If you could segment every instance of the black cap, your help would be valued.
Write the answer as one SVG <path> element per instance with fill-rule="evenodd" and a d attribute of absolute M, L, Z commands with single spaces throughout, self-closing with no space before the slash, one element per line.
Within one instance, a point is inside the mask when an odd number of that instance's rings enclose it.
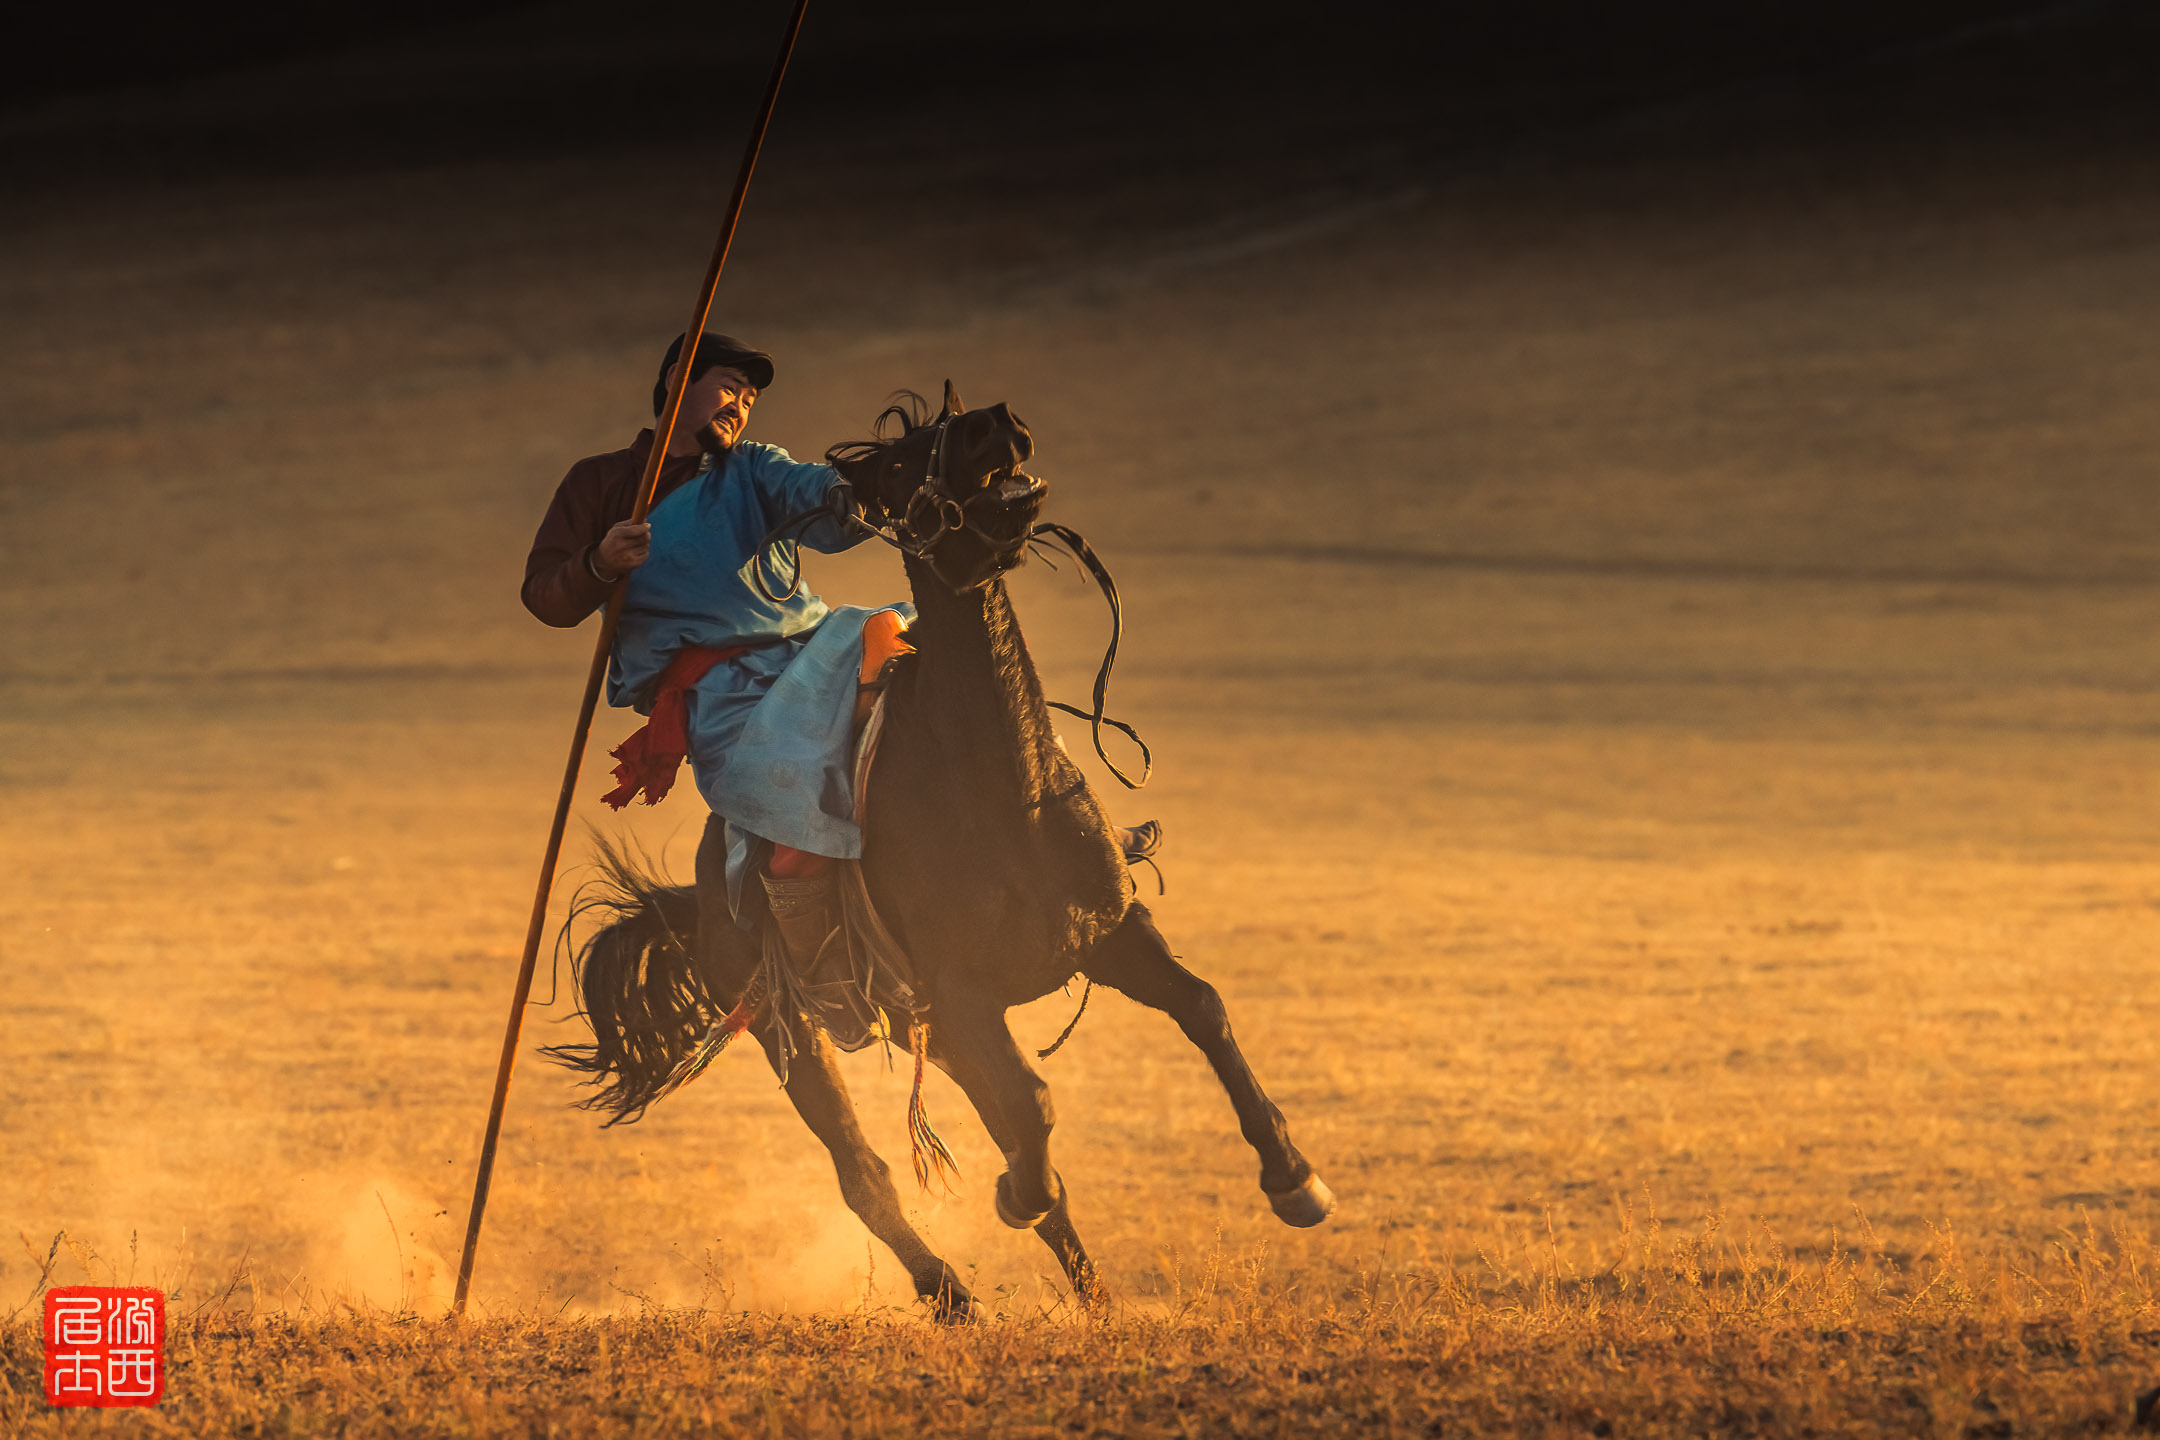
<path fill-rule="evenodd" d="M 707 332 L 699 337 L 689 378 L 693 380 L 712 368 L 725 367 L 738 370 L 760 391 L 770 388 L 774 377 L 774 364 L 770 355 L 729 335 Z M 681 355 L 684 337 L 679 334 L 668 348 L 660 365 L 654 389 L 654 415 L 659 416 L 667 404 L 667 370 Z"/>

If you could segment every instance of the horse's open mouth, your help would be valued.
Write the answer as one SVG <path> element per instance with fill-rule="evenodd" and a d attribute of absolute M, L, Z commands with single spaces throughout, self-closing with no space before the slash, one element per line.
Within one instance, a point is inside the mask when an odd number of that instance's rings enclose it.
<path fill-rule="evenodd" d="M 1023 546 L 1047 499 L 1048 483 L 1039 477 L 1015 472 L 985 491 L 970 504 L 985 512 L 978 523 L 980 534 L 1002 546 Z"/>

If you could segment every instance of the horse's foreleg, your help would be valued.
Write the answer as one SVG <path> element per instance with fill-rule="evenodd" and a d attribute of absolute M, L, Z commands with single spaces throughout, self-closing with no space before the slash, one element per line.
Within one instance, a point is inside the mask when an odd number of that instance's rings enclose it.
<path fill-rule="evenodd" d="M 887 1166 L 864 1138 L 837 1063 L 837 1051 L 822 1030 L 804 1024 L 810 1039 L 785 1066 L 785 1089 L 802 1119 L 831 1152 L 843 1199 L 876 1238 L 886 1244 L 910 1274 L 918 1295 L 930 1301 L 939 1319 L 968 1319 L 974 1308 L 973 1298 L 956 1273 L 930 1249 L 905 1218 Z M 760 1026 L 758 1030 L 777 1073 L 783 1069 L 772 1037 Z"/>
<path fill-rule="evenodd" d="M 1107 1292 L 1070 1221 L 1068 1207 L 1069 1193 L 1061 1186 L 1055 1203 L 1034 1230 L 1056 1256 L 1077 1300 L 1091 1310 L 1107 1298 Z M 1017 1133 L 1006 1120 L 989 1085 L 966 1055 L 957 1051 L 947 1041 L 942 1030 L 933 1030 L 929 1058 L 963 1090 L 999 1150 L 1009 1155 L 1018 1149 Z"/>
<path fill-rule="evenodd" d="M 996 1110 L 1007 1133 L 999 1138 L 1008 1166 L 996 1185 L 995 1200 L 998 1217 L 1013 1228 L 1037 1228 L 1060 1204 L 1063 1189 L 1049 1157 L 1049 1137 L 1054 1124 L 1054 1109 L 1047 1084 L 1028 1062 L 1011 1035 L 1001 1006 L 972 993 L 950 994 L 941 988 L 933 1007 L 939 1046 L 961 1057 L 982 1088 L 970 1095 Z"/>
<path fill-rule="evenodd" d="M 1263 1091 L 1236 1043 L 1222 999 L 1211 985 L 1192 974 L 1171 953 L 1144 905 L 1134 902 L 1122 924 L 1091 953 L 1083 969 L 1088 976 L 1170 1016 L 1208 1060 L 1233 1103 L 1243 1136 L 1261 1158 L 1261 1185 L 1277 1215 L 1292 1226 L 1315 1226 L 1333 1210 L 1335 1197 L 1291 1141 L 1282 1114 Z"/>

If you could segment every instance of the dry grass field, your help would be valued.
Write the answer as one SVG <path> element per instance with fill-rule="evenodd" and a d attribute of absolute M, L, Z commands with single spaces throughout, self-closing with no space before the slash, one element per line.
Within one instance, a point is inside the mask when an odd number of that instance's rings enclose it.
<path fill-rule="evenodd" d="M 813 128 L 777 143 L 721 305 L 782 358 L 751 432 L 806 455 L 861 431 L 890 389 L 954 380 L 1033 425 L 1056 516 L 1088 534 L 1124 584 L 1130 631 L 1114 701 L 1155 743 L 1160 778 L 1113 810 L 1166 822 L 1164 932 L 1228 1000 L 1246 1048 L 1342 1207 L 1310 1233 L 1272 1221 L 1220 1090 L 1168 1021 L 1104 993 L 1047 1072 L 1074 1212 L 1117 1296 L 1106 1317 L 1075 1315 L 1042 1247 L 991 1215 L 997 1152 L 941 1079 L 929 1098 L 963 1178 L 909 1203 L 992 1313 L 958 1331 L 926 1323 L 758 1060 L 739 1053 L 638 1125 L 602 1132 L 530 1047 L 576 1034 L 565 990 L 531 1015 L 468 1324 L 443 1318 L 518 940 L 590 635 L 544 632 L 514 597 L 530 527 L 569 460 L 625 442 L 705 241 L 706 208 L 641 219 L 635 201 L 681 161 L 595 153 L 77 193 L 0 228 L 0 503 L 7 647 L 0 668 L 0 1435 L 2049 1435 L 2121 1432 L 2160 1373 L 2160 872 L 2160 179 L 2134 125 L 2068 150 L 2038 121 L 1811 149 L 1776 95 L 1735 117 L 1454 176 L 1376 204 L 1305 192 L 1262 214 L 1156 176 L 953 220 L 890 166 Z M 135 1415 L 47 1411 L 38 1396 L 35 1294 L 89 1278 L 165 1285 L 175 1316 L 168 1400 Z M 1054 694 L 1082 695 L 1104 633 L 1093 590 L 1034 567 L 1013 588 Z M 591 764 L 576 820 L 636 837 L 685 875 L 701 814 L 691 788 L 623 821 L 602 809 Z M 908 1077 L 867 1052 L 846 1067 L 872 1139 L 899 1161 Z M 829 597 L 894 594 L 890 558 L 864 552 L 813 566 Z M 1805 102 L 1871 138 L 1881 96 L 1861 87 Z M 833 226 L 819 199 L 844 190 L 887 207 L 878 234 Z M 1023 1042 L 1047 1043 L 1078 993 L 1015 1012 Z"/>

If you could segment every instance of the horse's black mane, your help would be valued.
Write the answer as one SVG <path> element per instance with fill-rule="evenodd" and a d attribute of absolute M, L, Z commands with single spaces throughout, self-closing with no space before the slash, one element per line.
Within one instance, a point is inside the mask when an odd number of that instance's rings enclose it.
<path fill-rule="evenodd" d="M 846 468 L 880 458 L 893 447 L 932 422 L 934 417 L 929 401 L 919 393 L 903 389 L 888 395 L 888 406 L 873 421 L 871 439 L 839 442 L 827 450 L 825 457 L 827 462 L 846 473 Z"/>

